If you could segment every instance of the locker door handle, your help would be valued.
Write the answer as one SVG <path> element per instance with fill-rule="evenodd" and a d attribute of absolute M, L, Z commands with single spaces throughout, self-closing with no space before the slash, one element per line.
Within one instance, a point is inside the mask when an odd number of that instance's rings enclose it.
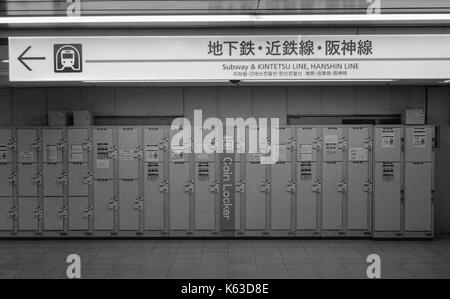
<path fill-rule="evenodd" d="M 108 205 L 108 208 L 115 211 L 116 210 L 118 209 L 118 201 L 117 197 L 115 197 L 111 200 L 110 201 Z"/>
<path fill-rule="evenodd" d="M 168 187 L 169 184 L 167 180 L 163 180 L 165 181 L 160 182 L 159 187 L 160 187 L 159 192 L 162 193 L 167 193 L 169 188 L 168 189 L 169 185 Z"/>
<path fill-rule="evenodd" d="M 18 215 L 18 210 L 16 206 L 13 206 L 8 212 L 8 216 L 9 218 L 16 219 Z"/>
<path fill-rule="evenodd" d="M 15 139 L 13 138 L 11 138 L 8 143 L 7 145 L 7 149 L 12 152 L 15 151 L 16 151 L 17 147 L 17 143 Z"/>
<path fill-rule="evenodd" d="M 14 186 L 17 184 L 17 175 L 14 173 L 13 173 L 8 177 L 8 181 L 9 185 Z"/>
<path fill-rule="evenodd" d="M 140 197 L 136 199 L 134 203 L 134 208 L 139 211 L 144 209 L 144 201 L 142 197 Z"/>
<path fill-rule="evenodd" d="M 68 215 L 68 208 L 66 207 L 62 207 L 58 212 L 58 217 L 63 219 L 67 219 Z"/>
<path fill-rule="evenodd" d="M 86 219 L 91 219 L 93 215 L 93 208 L 91 207 L 87 207 L 83 212 L 83 217 Z"/>
<path fill-rule="evenodd" d="M 40 138 L 36 138 L 38 139 L 33 140 L 32 145 L 32 149 L 37 152 L 41 150 L 41 142 Z"/>
<path fill-rule="evenodd" d="M 318 137 L 314 139 L 312 144 L 312 148 L 317 151 L 320 151 L 322 148 L 322 138 Z"/>
<path fill-rule="evenodd" d="M 111 159 L 117 159 L 118 155 L 118 148 L 116 147 L 112 147 L 108 153 L 108 158 Z"/>
<path fill-rule="evenodd" d="M 368 137 L 364 142 L 364 147 L 370 151 L 371 149 L 372 151 L 373 145 L 373 139 L 372 137 Z"/>
<path fill-rule="evenodd" d="M 295 193 L 296 191 L 296 184 L 294 180 L 291 180 L 286 187 L 286 192 L 291 193 Z"/>
<path fill-rule="evenodd" d="M 312 185 L 312 192 L 318 194 L 322 193 L 321 192 L 321 182 L 319 181 L 315 181 Z"/>
<path fill-rule="evenodd" d="M 219 183 L 216 179 L 215 181 L 211 182 L 210 187 L 210 192 L 213 193 L 219 193 Z"/>
<path fill-rule="evenodd" d="M 82 148 L 83 146 L 83 150 L 87 151 L 91 151 L 92 147 L 92 138 L 89 138 L 83 143 Z"/>
<path fill-rule="evenodd" d="M 41 219 L 43 215 L 43 212 L 42 207 L 37 207 L 37 208 L 33 210 L 33 216 L 38 219 Z"/>
<path fill-rule="evenodd" d="M 67 141 L 64 137 L 57 145 L 57 149 L 62 152 L 65 152 L 67 149 Z"/>
<path fill-rule="evenodd" d="M 338 142 L 338 146 L 337 144 L 338 149 L 341 149 L 342 151 L 346 151 L 348 146 L 347 143 L 347 139 L 346 137 L 342 137 Z"/>
<path fill-rule="evenodd" d="M 185 187 L 184 189 L 185 193 L 192 193 L 194 190 L 193 182 L 192 181 L 188 181 L 187 183 L 186 181 Z"/>
<path fill-rule="evenodd" d="M 237 182 L 236 185 L 236 193 L 245 193 L 245 182 L 242 180 L 241 180 Z"/>
<path fill-rule="evenodd" d="M 32 179 L 33 184 L 38 185 L 38 186 L 42 184 L 42 175 L 38 173 L 37 175 L 36 173 L 35 177 L 34 175 Z"/>
<path fill-rule="evenodd" d="M 58 185 L 66 185 L 68 181 L 67 179 L 67 175 L 68 174 L 64 173 L 59 176 L 57 181 Z"/>
<path fill-rule="evenodd" d="M 347 191 L 347 183 L 344 179 L 343 181 L 341 181 L 338 185 L 337 189 L 339 193 L 346 193 Z"/>
<path fill-rule="evenodd" d="M 93 177 L 92 173 L 89 173 L 83 177 L 83 179 L 82 183 L 86 185 L 92 185 L 93 181 Z"/>
<path fill-rule="evenodd" d="M 371 180 L 369 180 L 365 182 L 364 185 L 363 189 L 365 193 L 366 192 L 369 193 L 373 191 L 373 184 Z"/>
<path fill-rule="evenodd" d="M 269 193 L 270 191 L 270 182 L 266 180 L 267 181 L 263 181 L 260 188 L 260 191 L 264 193 Z"/>
<path fill-rule="evenodd" d="M 164 138 L 160 141 L 159 146 L 159 150 L 166 151 L 168 148 L 168 139 L 166 138 Z"/>
<path fill-rule="evenodd" d="M 140 146 L 136 148 L 135 153 L 135 159 L 142 159 L 143 157 L 143 150 L 142 146 Z"/>

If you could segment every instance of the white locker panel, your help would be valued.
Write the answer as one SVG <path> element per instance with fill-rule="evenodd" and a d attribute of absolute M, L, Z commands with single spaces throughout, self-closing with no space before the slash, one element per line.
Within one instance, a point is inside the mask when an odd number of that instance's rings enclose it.
<path fill-rule="evenodd" d="M 63 129 L 42 129 L 43 162 L 54 163 L 62 162 L 62 153 L 63 133 Z"/>
<path fill-rule="evenodd" d="M 342 230 L 343 210 L 343 197 L 340 191 L 340 184 L 342 184 L 342 162 L 324 162 L 322 166 L 322 176 L 323 180 L 322 187 L 322 230 Z"/>
<path fill-rule="evenodd" d="M 414 162 L 416 163 L 405 163 L 405 232 L 427 232 L 432 231 L 432 216 L 433 212 L 432 197 L 432 163 Z"/>
<path fill-rule="evenodd" d="M 324 127 L 322 132 L 323 136 L 322 138 L 323 142 L 322 146 L 323 150 L 323 161 L 342 161 L 343 155 L 343 148 L 345 145 L 343 141 L 342 127 Z"/>
<path fill-rule="evenodd" d="M 279 157 L 278 161 L 283 162 L 285 161 L 288 162 L 292 161 L 293 140 L 292 135 L 292 128 L 288 127 L 281 127 L 279 130 L 279 143 L 277 144 L 276 140 L 272 140 L 279 149 Z"/>
<path fill-rule="evenodd" d="M 62 198 L 54 197 L 55 198 L 48 197 L 43 199 L 43 209 L 44 217 L 43 215 L 44 225 L 44 231 L 63 231 L 63 226 L 64 220 L 61 214 L 60 214 L 64 206 Z"/>
<path fill-rule="evenodd" d="M 33 197 L 26 198 L 18 198 L 18 225 L 20 231 L 34 231 L 38 229 L 38 219 L 35 213 L 38 207 L 38 199 Z"/>
<path fill-rule="evenodd" d="M 93 128 L 94 164 L 94 179 L 113 179 L 113 159 L 117 153 L 113 144 L 113 130 L 108 128 Z"/>
<path fill-rule="evenodd" d="M 321 188 L 319 180 L 317 178 L 317 162 L 297 162 L 297 230 L 318 230 L 317 221 L 318 217 L 317 213 L 318 205 L 318 194 Z"/>
<path fill-rule="evenodd" d="M 402 186 L 401 179 L 401 163 L 399 162 L 392 163 L 388 162 L 382 163 L 375 163 L 374 176 L 374 231 L 383 232 L 397 232 L 401 230 L 401 211 L 402 207 L 401 200 L 401 190 Z"/>
<path fill-rule="evenodd" d="M 354 162 L 369 161 L 369 128 L 365 127 L 349 127 L 348 130 L 348 160 Z"/>
<path fill-rule="evenodd" d="M 291 224 L 292 198 L 292 194 L 295 189 L 289 189 L 291 188 L 295 188 L 291 176 L 292 171 L 290 162 L 280 162 L 271 166 L 272 175 L 271 186 L 271 230 L 291 230 Z"/>
<path fill-rule="evenodd" d="M 139 191 L 139 180 L 120 180 L 119 183 L 119 224 L 120 230 L 125 231 L 135 231 L 139 230 Z"/>
<path fill-rule="evenodd" d="M 28 163 L 32 163 L 37 162 L 37 155 L 36 148 L 38 140 L 37 129 L 17 129 L 17 136 L 18 158 L 18 162 Z"/>
<path fill-rule="evenodd" d="M 88 138 L 88 129 L 76 129 L 68 128 L 67 131 L 68 155 L 68 162 L 73 162 L 77 163 L 88 162 L 88 146 L 90 146 Z"/>
<path fill-rule="evenodd" d="M 195 164 L 195 214 L 195 230 L 215 230 L 216 226 L 216 188 L 217 188 L 215 176 L 215 164 L 208 162 L 199 162 Z"/>
<path fill-rule="evenodd" d="M 92 178 L 89 174 L 88 165 L 87 163 L 68 163 L 68 192 L 69 196 L 88 196 L 89 184 Z"/>
<path fill-rule="evenodd" d="M 114 205 L 113 180 L 95 180 L 94 183 L 94 230 L 114 230 Z"/>
<path fill-rule="evenodd" d="M 369 202 L 369 195 L 368 190 L 369 179 L 368 175 L 369 167 L 368 162 L 349 162 L 348 167 L 348 190 L 347 213 L 347 229 L 352 230 L 368 230 Z"/>
<path fill-rule="evenodd" d="M 427 162 L 431 162 L 433 158 L 433 144 L 434 128 L 426 126 L 415 126 L 413 127 L 405 127 L 405 162 L 411 162 L 418 161 Z"/>
<path fill-rule="evenodd" d="M 68 202 L 68 229 L 72 231 L 76 231 L 87 230 L 89 229 L 89 220 L 86 213 L 88 209 L 89 205 L 88 197 L 69 197 Z"/>
<path fill-rule="evenodd" d="M 170 202 L 169 206 L 170 212 L 169 214 L 170 230 L 189 230 L 189 216 L 190 218 L 189 207 L 190 195 L 193 191 L 193 183 L 190 179 L 190 174 L 189 163 L 183 162 L 170 163 L 169 177 L 169 188 Z"/>
<path fill-rule="evenodd" d="M 18 166 L 18 188 L 19 196 L 37 196 L 37 185 L 38 173 L 37 164 L 20 163 Z"/>
<path fill-rule="evenodd" d="M 164 177 L 164 167 L 163 163 L 144 163 L 144 219 L 145 221 L 144 230 L 165 230 L 165 193 L 168 192 L 168 183 L 165 182 Z"/>
<path fill-rule="evenodd" d="M 8 197 L 12 196 L 12 186 L 10 180 L 12 173 L 12 164 L 10 163 L 4 163 L 6 164 L 1 163 L 0 166 L 0 196 L 3 197 Z"/>
<path fill-rule="evenodd" d="M 9 231 L 13 230 L 13 219 L 14 218 L 10 217 L 10 212 L 13 207 L 13 202 L 12 198 L 4 197 L 0 197 L 0 231 Z"/>
<path fill-rule="evenodd" d="M 297 127 L 297 161 L 303 161 L 308 162 L 313 161 L 317 161 L 317 156 L 319 148 L 321 145 L 320 140 L 318 134 L 318 129 L 314 127 Z"/>
<path fill-rule="evenodd" d="M 266 179 L 266 166 L 262 165 L 258 162 L 247 162 L 246 167 L 245 210 L 246 230 L 266 230 L 266 193 L 271 189 Z"/>
<path fill-rule="evenodd" d="M 393 161 L 397 162 L 401 161 L 402 127 L 375 127 L 374 132 L 374 160 L 377 162 L 386 162 Z"/>
<path fill-rule="evenodd" d="M 0 163 L 8 163 L 12 162 L 12 154 L 9 147 L 10 143 L 12 140 L 12 133 L 10 129 L 0 129 Z"/>
<path fill-rule="evenodd" d="M 118 148 L 119 170 L 119 179 L 137 179 L 139 175 L 139 157 L 141 153 L 139 146 L 139 135 L 140 131 L 136 128 L 119 128 L 118 131 Z"/>
<path fill-rule="evenodd" d="M 44 196 L 63 196 L 63 171 L 61 163 L 50 164 L 45 162 L 43 165 L 43 192 Z"/>

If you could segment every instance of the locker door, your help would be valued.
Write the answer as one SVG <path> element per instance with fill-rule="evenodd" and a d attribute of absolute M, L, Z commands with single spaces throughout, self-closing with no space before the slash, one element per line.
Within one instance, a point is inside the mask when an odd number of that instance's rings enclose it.
<path fill-rule="evenodd" d="M 19 196 L 37 196 L 37 187 L 36 183 L 37 171 L 37 164 L 20 163 L 18 166 L 18 184 Z"/>
<path fill-rule="evenodd" d="M 374 138 L 375 142 L 374 147 L 374 160 L 379 162 L 388 161 L 401 161 L 401 140 L 402 136 L 400 127 L 374 127 L 375 134 Z"/>
<path fill-rule="evenodd" d="M 292 183 L 291 172 L 291 162 L 280 162 L 271 166 L 272 171 L 271 176 L 272 176 L 271 187 L 271 230 L 291 230 L 292 193 L 288 189 Z"/>
<path fill-rule="evenodd" d="M 297 165 L 297 230 L 317 230 L 317 216 L 318 200 L 317 195 L 320 189 L 317 178 L 317 162 L 299 162 Z"/>
<path fill-rule="evenodd" d="M 246 162 L 246 182 L 245 196 L 246 200 L 245 204 L 246 218 L 246 230 L 266 230 L 266 192 L 264 189 L 266 185 L 266 169 L 265 165 L 261 165 L 260 162 Z"/>
<path fill-rule="evenodd" d="M 18 203 L 18 222 L 19 230 L 23 231 L 32 230 L 38 230 L 38 221 L 35 215 L 35 212 L 38 206 L 38 198 L 19 198 Z"/>
<path fill-rule="evenodd" d="M 375 163 L 374 180 L 374 230 L 381 232 L 393 232 L 401 230 L 401 162 L 396 162 L 394 163 L 387 162 L 383 163 Z"/>
<path fill-rule="evenodd" d="M 13 203 L 12 198 L 4 197 L 0 197 L 0 231 L 9 231 L 13 230 L 13 220 L 9 215 L 10 211 L 13 207 Z"/>
<path fill-rule="evenodd" d="M 44 223 L 44 231 L 63 231 L 63 219 L 60 215 L 60 211 L 62 210 L 63 206 L 63 198 L 44 198 L 43 204 L 43 208 L 44 216 L 43 215 Z"/>
<path fill-rule="evenodd" d="M 62 129 L 43 129 L 42 132 L 43 156 L 43 162 L 47 162 L 52 163 L 62 162 L 62 154 L 61 147 L 63 136 Z"/>
<path fill-rule="evenodd" d="M 216 222 L 216 190 L 214 190 L 215 186 L 215 164 L 208 162 L 195 163 L 195 230 L 215 230 Z"/>
<path fill-rule="evenodd" d="M 95 180 L 94 183 L 94 230 L 114 230 L 114 210 L 110 204 L 110 203 L 114 196 L 113 189 L 113 180 Z"/>
<path fill-rule="evenodd" d="M 139 209 L 137 205 L 136 206 L 136 201 L 139 200 L 139 180 L 120 180 L 119 183 L 119 218 L 120 230 L 124 230 L 135 231 L 139 230 Z"/>
<path fill-rule="evenodd" d="M 144 198 L 144 208 L 145 230 L 164 230 L 165 226 L 165 193 L 168 187 L 164 181 L 164 165 L 161 163 L 145 163 Z"/>
<path fill-rule="evenodd" d="M 149 128 L 143 128 L 144 136 L 144 158 L 146 162 L 162 162 L 164 159 L 164 154 L 163 145 L 165 145 L 165 141 L 164 128 L 153 127 Z"/>
<path fill-rule="evenodd" d="M 116 154 L 114 149 L 113 142 L 113 133 L 112 129 L 102 128 L 97 128 L 93 130 L 94 154 L 94 179 L 113 179 L 113 158 Z"/>
<path fill-rule="evenodd" d="M 75 231 L 78 230 L 89 230 L 89 222 L 87 217 L 85 213 L 89 206 L 88 197 L 69 197 L 68 203 L 69 217 L 68 222 L 69 230 Z"/>
<path fill-rule="evenodd" d="M 8 164 L 4 163 L 6 164 L 0 164 L 0 196 L 5 197 L 12 196 L 12 185 L 11 185 L 9 180 L 12 173 L 12 166 L 9 162 Z"/>
<path fill-rule="evenodd" d="M 18 162 L 29 163 L 37 162 L 37 157 L 36 150 L 34 145 L 37 141 L 37 129 L 18 129 L 17 132 L 18 159 Z"/>
<path fill-rule="evenodd" d="M 10 150 L 9 149 L 9 144 L 11 141 L 12 136 L 11 134 L 11 130 L 9 129 L 0 129 L 0 163 L 7 163 L 12 162 L 12 155 Z"/>
<path fill-rule="evenodd" d="M 313 161 L 317 161 L 318 138 L 317 133 L 317 128 L 311 127 L 297 127 L 297 161 L 306 161 L 304 162 Z"/>
<path fill-rule="evenodd" d="M 323 129 L 323 161 L 342 161 L 343 156 L 342 152 L 343 146 L 342 132 L 342 128 L 338 127 L 327 127 Z"/>
<path fill-rule="evenodd" d="M 369 128 L 365 127 L 349 127 L 348 130 L 348 161 L 359 162 L 365 161 L 369 161 L 369 151 L 367 142 L 369 138 Z"/>
<path fill-rule="evenodd" d="M 339 186 L 342 182 L 342 162 L 324 162 L 323 165 L 322 178 L 323 176 L 322 211 L 322 228 L 325 230 L 342 230 L 342 211 L 343 207 L 342 198 L 342 194 L 339 190 Z"/>
<path fill-rule="evenodd" d="M 171 230 L 189 230 L 189 208 L 190 192 L 193 191 L 193 182 L 191 182 L 189 173 L 189 163 L 183 162 L 177 162 L 175 163 L 170 163 L 170 171 L 169 169 L 170 176 L 169 180 L 170 192 L 169 190 L 170 198 L 170 206 L 169 204 L 170 211 L 169 218 Z"/>
<path fill-rule="evenodd" d="M 43 166 L 43 188 L 44 196 L 63 196 L 63 186 L 60 180 L 62 176 L 62 163 L 49 164 L 45 163 Z"/>
<path fill-rule="evenodd" d="M 349 162 L 348 169 L 348 193 L 347 216 L 347 228 L 350 230 L 368 230 L 369 201 L 369 195 L 367 185 L 369 181 L 368 174 L 368 162 Z"/>
<path fill-rule="evenodd" d="M 292 128 L 287 128 L 283 127 L 279 129 L 279 140 L 278 144 L 276 144 L 276 140 L 271 140 L 278 146 L 279 150 L 279 157 L 278 161 L 282 162 L 285 161 L 289 162 L 292 161 Z"/>
<path fill-rule="evenodd" d="M 84 162 L 88 162 L 87 144 L 88 142 L 88 129 L 73 129 L 69 128 L 67 132 L 68 148 L 68 161 L 78 163 Z"/>
<path fill-rule="evenodd" d="M 139 162 L 138 158 L 139 150 L 139 130 L 135 128 L 122 128 L 118 130 L 119 164 L 119 179 L 137 179 L 139 176 Z"/>
<path fill-rule="evenodd" d="M 414 232 L 426 232 L 432 230 L 432 164 L 430 163 L 415 162 L 417 163 L 405 163 L 405 231 Z"/>
<path fill-rule="evenodd" d="M 432 160 L 433 152 L 433 139 L 434 131 L 432 127 L 426 127 L 420 126 L 418 127 L 405 127 L 405 161 L 422 161 L 431 162 Z"/>
<path fill-rule="evenodd" d="M 88 196 L 88 192 L 89 182 L 90 179 L 88 174 L 89 172 L 87 163 L 68 163 L 68 190 L 69 196 Z"/>

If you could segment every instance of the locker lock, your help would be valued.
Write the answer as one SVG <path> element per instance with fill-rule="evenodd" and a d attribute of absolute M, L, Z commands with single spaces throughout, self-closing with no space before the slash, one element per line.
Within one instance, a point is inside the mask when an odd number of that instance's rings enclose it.
<path fill-rule="evenodd" d="M 8 143 L 7 146 L 8 150 L 11 151 L 16 151 L 17 147 L 17 143 L 15 139 L 13 138 L 11 138 Z"/>
<path fill-rule="evenodd" d="M 134 208 L 135 210 L 139 210 L 139 211 L 144 209 L 144 201 L 142 197 L 140 197 L 136 199 L 134 203 Z"/>
<path fill-rule="evenodd" d="M 321 192 L 321 190 L 322 184 L 321 186 L 321 181 L 317 180 L 319 181 L 314 181 L 314 183 L 312 185 L 312 192 L 318 194 L 322 193 Z"/>
<path fill-rule="evenodd" d="M 66 151 L 67 147 L 67 140 L 68 139 L 64 138 L 57 144 L 57 149 L 62 152 Z"/>
<path fill-rule="evenodd" d="M 89 173 L 84 176 L 83 179 L 82 183 L 86 185 L 92 185 L 93 181 L 93 177 L 92 173 L 89 172 Z"/>
<path fill-rule="evenodd" d="M 41 142 L 40 138 L 36 138 L 38 139 L 33 140 L 32 145 L 32 149 L 37 152 L 41 150 Z"/>
<path fill-rule="evenodd" d="M 219 191 L 220 189 L 218 180 L 215 180 L 210 183 L 210 192 L 213 193 L 219 193 Z"/>
<path fill-rule="evenodd" d="M 338 192 L 341 193 L 346 193 L 347 191 L 347 182 L 346 180 L 342 180 L 342 181 L 338 183 Z"/>
<path fill-rule="evenodd" d="M 168 138 L 164 138 L 160 141 L 159 146 L 159 150 L 161 150 L 166 151 L 168 148 Z"/>
<path fill-rule="evenodd" d="M 373 191 L 373 184 L 371 180 L 369 180 L 365 182 L 364 185 L 363 189 L 365 193 L 366 192 L 369 193 Z"/>
<path fill-rule="evenodd" d="M 9 185 L 14 186 L 17 184 L 17 175 L 14 173 L 13 173 L 9 175 L 8 180 Z"/>
<path fill-rule="evenodd" d="M 347 149 L 347 137 L 341 137 L 339 141 L 337 147 L 343 151 L 346 151 Z"/>
<path fill-rule="evenodd" d="M 291 193 L 295 193 L 296 191 L 296 184 L 295 180 L 290 180 L 286 187 L 286 192 Z"/>
<path fill-rule="evenodd" d="M 108 207 L 109 209 L 114 210 L 118 210 L 118 199 L 117 197 L 113 197 L 109 202 Z"/>
<path fill-rule="evenodd" d="M 243 180 L 239 180 L 236 184 L 236 192 L 239 193 L 245 193 L 245 182 Z"/>
<path fill-rule="evenodd" d="M 368 137 L 364 142 L 364 147 L 370 151 L 371 149 L 372 151 L 373 145 L 373 139 L 372 137 Z"/>
<path fill-rule="evenodd" d="M 90 206 L 86 208 L 83 213 L 83 217 L 86 219 L 91 219 L 93 215 L 93 208 Z"/>
<path fill-rule="evenodd" d="M 117 147 L 114 147 L 110 148 L 110 149 L 108 153 L 108 158 L 111 159 L 117 159 L 118 155 L 118 149 Z"/>
<path fill-rule="evenodd" d="M 83 150 L 87 151 L 91 151 L 92 147 L 92 138 L 87 138 L 85 142 L 84 142 L 82 146 L 83 148 Z"/>
<path fill-rule="evenodd" d="M 270 191 L 270 182 L 267 180 L 266 180 L 261 183 L 260 191 L 264 193 L 269 193 Z"/>
<path fill-rule="evenodd" d="M 320 151 L 322 147 L 322 141 L 321 137 L 316 137 L 313 141 L 312 145 L 312 149 L 317 150 L 315 151 Z"/>
<path fill-rule="evenodd" d="M 143 150 L 142 146 L 138 146 L 135 151 L 134 154 L 135 159 L 142 159 L 143 157 Z"/>
<path fill-rule="evenodd" d="M 39 172 L 38 174 L 34 175 L 32 179 L 33 184 L 37 185 L 41 185 L 42 183 L 42 176 Z"/>
<path fill-rule="evenodd" d="M 8 212 L 8 216 L 9 218 L 16 219 L 18 215 L 18 210 L 16 206 L 13 206 Z"/>
<path fill-rule="evenodd" d="M 68 215 L 68 208 L 66 207 L 61 207 L 61 208 L 58 212 L 58 217 L 63 219 L 67 219 Z"/>
<path fill-rule="evenodd" d="M 63 173 L 58 177 L 57 181 L 58 185 L 66 185 L 68 181 L 67 176 L 67 175 L 65 172 Z"/>
<path fill-rule="evenodd" d="M 190 180 L 186 182 L 185 185 L 184 189 L 185 193 L 193 193 L 194 191 L 194 185 L 192 181 Z"/>
<path fill-rule="evenodd" d="M 169 184 L 168 180 L 162 180 L 164 181 L 160 182 L 159 187 L 159 192 L 162 193 L 167 193 L 169 189 Z"/>
<path fill-rule="evenodd" d="M 37 207 L 37 208 L 33 210 L 33 216 L 38 219 L 41 219 L 43 215 L 43 211 L 42 207 Z"/>
<path fill-rule="evenodd" d="M 287 143 L 286 144 L 286 149 L 291 151 L 295 150 L 295 142 L 296 142 L 294 138 L 292 137 L 290 138 L 289 138 Z"/>

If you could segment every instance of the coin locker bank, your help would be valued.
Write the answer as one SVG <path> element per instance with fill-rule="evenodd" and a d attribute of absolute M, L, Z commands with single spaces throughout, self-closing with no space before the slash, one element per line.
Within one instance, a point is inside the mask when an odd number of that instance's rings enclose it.
<path fill-rule="evenodd" d="M 404 121 L 397 116 L 411 109 L 427 110 L 428 86 L 396 85 L 397 80 L 445 79 L 450 77 L 449 71 L 450 36 L 420 35 L 273 35 L 240 36 L 94 37 L 9 37 L 10 81 L 24 85 L 5 88 L 1 95 L 8 95 L 13 103 L 30 103 L 29 110 L 65 99 L 67 112 L 89 108 L 96 122 L 88 125 L 69 123 L 65 125 L 13 123 L 0 127 L 0 238 L 184 237 L 221 237 L 407 238 L 433 238 L 435 231 L 435 160 L 438 132 L 436 124 L 426 120 Z M 268 164 L 262 162 L 263 153 L 250 153 L 250 130 L 246 127 L 244 135 L 226 133 L 210 140 L 211 146 L 221 144 L 231 152 L 196 153 L 195 126 L 182 125 L 176 126 L 147 119 L 174 116 L 191 118 L 193 111 L 199 109 L 222 119 L 225 133 L 225 117 L 281 118 L 277 139 L 269 135 L 266 142 L 278 148 L 279 158 Z M 422 53 L 420 46 L 426 42 L 438 45 L 428 50 L 428 59 L 416 61 Z M 189 132 L 181 145 L 172 144 L 173 137 L 182 131 Z M 106 122 L 118 115 L 126 116 L 120 125 Z M 217 127 L 202 130 L 201 142 Z M 340 112 L 340 105 L 350 107 L 348 112 Z M 133 121 L 135 114 L 148 121 Z M 50 107 L 43 112 L 46 123 Z M 26 56 L 46 59 L 23 60 Z M 101 105 L 87 105 L 100 99 Z M 379 109 L 378 100 L 388 107 Z M 351 47 L 341 46 L 351 40 Z M 115 81 L 125 83 L 125 87 L 117 85 Z"/>

